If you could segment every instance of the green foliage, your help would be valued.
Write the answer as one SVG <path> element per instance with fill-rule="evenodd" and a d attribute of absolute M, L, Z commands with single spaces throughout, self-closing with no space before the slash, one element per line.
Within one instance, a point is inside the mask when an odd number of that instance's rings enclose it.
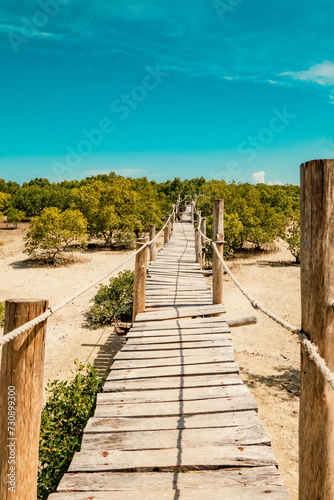
<path fill-rule="evenodd" d="M 25 212 L 20 211 L 15 208 L 11 207 L 10 206 L 6 212 L 7 223 L 8 222 L 14 224 L 14 227 L 17 227 L 18 222 L 19 222 L 25 218 Z"/>
<path fill-rule="evenodd" d="M 55 491 L 62 476 L 67 470 L 75 452 L 79 450 L 83 431 L 88 420 L 93 414 L 96 402 L 96 394 L 102 390 L 104 379 L 99 376 L 95 368 L 88 363 L 86 367 L 81 363 L 75 361 L 77 372 L 72 380 L 60 382 L 56 380 L 47 384 L 49 396 L 42 412 L 39 451 L 38 494 L 38 500 L 46 500 L 51 493 Z"/>
<path fill-rule="evenodd" d="M 124 271 L 119 273 L 118 276 L 110 279 L 109 285 L 101 285 L 98 292 L 92 300 L 94 303 L 87 314 L 88 321 L 92 324 L 109 324 L 117 319 L 121 321 L 132 321 L 133 301 L 133 294 L 134 272 L 129 270 Z"/>
<path fill-rule="evenodd" d="M 114 239 L 115 245 L 118 249 L 123 250 L 130 250 L 135 248 L 135 237 L 134 233 L 120 232 L 119 232 L 115 234 Z"/>
<path fill-rule="evenodd" d="M 87 238 L 86 236 L 87 226 L 86 220 L 79 210 L 69 210 L 62 212 L 56 207 L 50 207 L 44 209 L 41 215 L 33 219 L 29 230 L 25 238 L 26 242 L 24 252 L 33 258 L 41 258 L 54 263 L 56 259 L 61 253 L 67 249 L 70 244 L 77 244 L 80 248 L 85 247 Z"/>
<path fill-rule="evenodd" d="M 279 237 L 284 237 L 286 228 L 292 215 L 299 204 L 299 186 L 271 186 L 264 184 L 252 185 L 248 183 L 242 184 L 233 183 L 228 184 L 224 181 L 212 180 L 201 186 L 202 196 L 198 198 L 197 206 L 202 212 L 202 216 L 207 216 L 207 223 L 208 235 L 212 238 L 212 203 L 214 199 L 224 198 L 224 217 L 225 245 L 224 250 L 226 254 L 232 254 L 239 249 L 246 243 L 251 243 L 257 248 L 266 243 L 272 243 Z"/>
<path fill-rule="evenodd" d="M 296 263 L 300 264 L 300 212 L 296 212 L 291 220 L 291 224 L 288 228 L 286 233 L 285 238 L 289 246 L 289 250 L 296 259 Z"/>
<path fill-rule="evenodd" d="M 5 304 L 4 302 L 0 302 L 0 327 L 3 327 L 4 325 L 5 309 Z"/>
<path fill-rule="evenodd" d="M 10 194 L 4 192 L 0 192 L 0 219 L 1 221 L 4 217 L 4 215 L 3 211 L 6 209 L 10 202 L 11 196 Z"/>

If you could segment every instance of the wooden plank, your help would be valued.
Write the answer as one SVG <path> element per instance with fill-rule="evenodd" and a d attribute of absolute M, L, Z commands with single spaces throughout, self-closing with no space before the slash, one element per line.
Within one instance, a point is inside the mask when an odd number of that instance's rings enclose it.
<path fill-rule="evenodd" d="M 97 395 L 97 404 L 111 404 L 132 403 L 130 404 L 153 402 L 173 402 L 189 400 L 211 399 L 216 398 L 241 396 L 249 394 L 249 389 L 242 383 L 229 386 L 220 386 L 196 388 L 185 388 L 181 387 L 178 389 L 135 391 L 118 392 L 106 391 Z"/>
<path fill-rule="evenodd" d="M 179 490 L 172 489 L 168 490 L 130 491 L 123 490 L 120 497 L 119 491 L 109 491 L 105 492 L 95 491 L 86 491 L 84 496 L 82 492 L 78 493 L 69 492 L 57 493 L 52 494 L 47 498 L 50 500 L 135 500 L 157 500 L 158 498 L 162 500 L 189 500 L 202 499 L 209 500 L 241 500 L 257 500 L 268 499 L 269 495 L 271 500 L 288 500 L 289 498 L 286 488 L 273 486 L 268 491 L 268 487 L 259 487 L 251 488 L 238 485 L 226 486 L 223 490 L 219 489 L 191 489 Z"/>
<path fill-rule="evenodd" d="M 215 305 L 200 306 L 188 307 L 178 307 L 168 308 L 170 307 L 162 308 L 159 312 L 153 313 L 139 313 L 136 318 L 140 322 L 144 321 L 148 321 L 170 319 L 180 318 L 185 317 L 202 316 L 216 314 L 225 313 L 225 308 L 220 304 Z"/>
<path fill-rule="evenodd" d="M 85 429 L 85 433 L 101 433 L 113 431 L 114 432 L 129 432 L 147 430 L 192 429 L 233 427 L 260 423 L 259 418 L 254 410 L 245 410 L 247 411 L 230 412 L 211 414 L 186 415 L 181 419 L 178 417 L 130 417 L 106 417 L 102 418 L 94 417 L 90 418 Z"/>
<path fill-rule="evenodd" d="M 226 334 L 222 333 L 208 333 L 203 335 L 199 334 L 189 334 L 186 336 L 182 336 L 182 334 L 174 335 L 170 335 L 151 337 L 141 337 L 129 338 L 127 341 L 127 345 L 130 346 L 138 344 L 142 346 L 146 344 L 180 344 L 184 345 L 190 342 L 213 341 L 226 340 L 225 335 L 229 335 L 231 334 L 226 332 Z"/>
<path fill-rule="evenodd" d="M 104 387 L 104 391 L 138 391 L 150 389 L 150 390 L 177 389 L 181 387 L 186 388 L 194 388 L 220 386 L 239 384 L 241 380 L 237 372 L 236 373 L 205 375 L 195 375 L 187 377 L 180 377 L 180 376 L 160 378 L 144 378 L 125 380 L 106 380 Z"/>
<path fill-rule="evenodd" d="M 187 401 L 179 402 L 145 403 L 141 405 L 133 404 L 118 404 L 112 405 L 106 404 L 96 405 L 95 417 L 140 417 L 173 416 L 216 413 L 223 412 L 229 412 L 251 410 L 256 410 L 257 406 L 251 393 L 238 397 L 209 399 L 193 401 Z"/>
<path fill-rule="evenodd" d="M 229 445 L 237 446 L 264 445 L 270 446 L 270 440 L 261 423 L 256 425 L 248 425 L 240 427 L 224 428 L 212 428 L 173 430 L 166 430 L 160 431 L 152 430 L 133 432 L 114 432 L 94 434 L 84 434 L 81 446 L 81 451 L 94 450 L 151 450 L 175 448 L 180 443 L 182 450 L 186 447 L 204 447 L 208 446 L 217 447 Z"/>
<path fill-rule="evenodd" d="M 174 343 L 140 343 L 140 341 L 136 344 L 134 339 L 133 341 L 128 343 L 122 348 L 122 352 L 151 351 L 159 351 L 157 350 L 165 351 L 179 349 L 180 344 Z M 224 337 L 226 338 L 215 340 L 201 340 L 201 339 L 194 341 L 182 342 L 182 350 L 185 351 L 189 349 L 199 349 L 207 347 L 225 347 L 225 342 L 229 337 Z"/>
<path fill-rule="evenodd" d="M 203 334 L 205 335 L 215 333 L 217 334 L 222 333 L 226 333 L 230 332 L 229 326 L 220 325 L 218 326 L 209 326 L 201 328 L 191 328 L 185 329 L 181 328 L 177 329 L 161 330 L 137 331 L 130 330 L 126 335 L 126 339 L 141 338 L 154 337 L 161 336 L 181 335 L 183 338 L 190 334 L 195 335 Z"/>
<path fill-rule="evenodd" d="M 171 358 L 180 356 L 180 348 L 165 350 L 149 351 L 126 351 L 120 350 L 114 358 L 114 361 L 119 360 L 135 360 L 144 359 Z M 206 352 L 211 353 L 214 355 L 219 353 L 222 348 L 212 347 L 205 347 L 203 351 L 198 349 L 187 349 L 184 354 L 187 356 L 198 356 L 200 353 L 205 355 Z M 232 342 L 228 340 L 224 342 L 224 347 L 232 347 Z"/>
<path fill-rule="evenodd" d="M 217 363 L 232 362 L 234 361 L 234 352 L 232 347 L 224 348 L 219 354 L 212 354 L 210 353 L 206 354 L 202 353 L 197 356 L 192 355 L 187 357 L 186 352 L 170 358 L 158 358 L 139 360 L 141 359 L 121 360 L 118 359 L 113 362 L 112 370 L 139 369 L 145 369 L 153 367 L 169 367 L 176 366 L 176 367 L 192 365 Z"/>
<path fill-rule="evenodd" d="M 119 473 L 115 472 L 108 474 L 95 472 L 88 474 L 87 473 L 67 474 L 63 477 L 58 487 L 58 491 L 62 492 L 66 492 L 70 490 L 91 491 L 99 491 L 103 489 L 104 491 L 145 490 L 169 490 L 175 481 L 174 473 L 124 473 Z M 274 466 L 267 467 L 243 468 L 234 470 L 224 469 L 216 471 L 196 471 L 191 474 L 179 474 L 177 478 L 177 486 L 179 489 L 190 488 L 192 489 L 197 488 L 201 489 L 210 488 L 214 485 L 217 488 L 224 488 L 238 484 L 247 485 L 253 488 L 265 486 L 283 486 L 283 482 L 280 474 Z"/>
<path fill-rule="evenodd" d="M 184 448 L 181 455 L 178 449 L 154 450 L 140 450 L 136 451 L 118 450 L 99 451 L 91 450 L 87 452 L 76 452 L 69 469 L 70 472 L 99 471 L 116 471 L 127 470 L 144 471 L 152 469 L 183 470 L 198 470 L 210 468 L 221 467 L 260 466 L 276 465 L 277 463 L 271 448 L 267 446 L 261 446 L 228 446 L 212 447 Z"/>
<path fill-rule="evenodd" d="M 183 330 L 188 329 L 194 329 L 201 328 L 209 326 L 228 326 L 226 320 L 226 319 L 223 315 L 218 317 L 207 317 L 192 319 L 188 319 L 182 318 L 175 320 L 165 320 L 163 323 L 159 321 L 146 322 L 142 322 L 136 321 L 131 328 L 131 332 L 143 331 L 147 332 L 151 330 L 158 330 L 177 329 L 182 328 Z"/>
<path fill-rule="evenodd" d="M 125 380 L 141 378 L 154 378 L 159 377 L 184 376 L 216 374 L 231 373 L 238 373 L 239 368 L 237 363 L 227 362 L 225 363 L 213 363 L 193 365 L 186 365 L 183 367 L 176 366 L 166 367 L 161 367 L 133 370 L 129 369 L 125 370 L 112 370 L 106 380 Z"/>

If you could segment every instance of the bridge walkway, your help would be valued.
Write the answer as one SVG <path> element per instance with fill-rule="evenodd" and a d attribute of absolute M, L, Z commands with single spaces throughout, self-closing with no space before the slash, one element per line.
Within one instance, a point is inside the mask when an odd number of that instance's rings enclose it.
<path fill-rule="evenodd" d="M 225 318 L 223 305 L 214 305 L 204 276 L 195 260 L 194 233 L 189 211 L 185 211 L 181 221 L 175 223 L 172 237 L 159 253 L 156 261 L 150 263 L 146 286 L 146 311 L 138 315 L 127 336 L 127 342 L 116 356 L 102 393 L 98 395 L 95 416 L 89 420 L 84 433 L 81 451 L 75 454 L 69 469 L 60 482 L 57 492 L 49 496 L 49 500 L 198 500 L 259 500 L 264 499 L 287 500 L 289 496 L 277 468 L 277 463 L 268 437 L 257 414 L 257 406 L 253 397 L 238 375 L 238 365 L 234 360 L 231 333 Z"/>

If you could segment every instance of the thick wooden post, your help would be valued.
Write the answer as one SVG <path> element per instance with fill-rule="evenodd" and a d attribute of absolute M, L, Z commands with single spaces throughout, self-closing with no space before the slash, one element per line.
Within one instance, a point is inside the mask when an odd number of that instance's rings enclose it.
<path fill-rule="evenodd" d="M 205 263 L 206 245 L 206 241 L 204 237 L 203 236 L 201 241 L 202 249 L 202 269 L 205 269 Z M 201 229 L 202 233 L 206 236 L 206 217 L 203 217 L 201 223 Z"/>
<path fill-rule="evenodd" d="M 319 349 L 320 354 L 326 362 L 330 370 L 334 372 L 334 312 L 333 308 L 334 296 L 334 160 L 315 160 L 301 165 L 301 283 L 302 329 Z M 301 389 L 299 435 L 299 500 L 333 500 L 334 493 L 334 392 L 302 346 L 301 351 Z"/>
<path fill-rule="evenodd" d="M 166 244 L 169 240 L 169 224 L 166 224 L 166 223 L 168 219 L 170 214 L 165 214 L 165 222 L 166 226 L 164 230 L 164 244 Z"/>
<path fill-rule="evenodd" d="M 37 500 L 37 476 L 40 426 L 43 397 L 43 381 L 46 325 L 46 321 L 22 334 L 3 346 L 2 351 L 0 382 L 0 476 L 0 500 Z M 48 301 L 42 300 L 8 300 L 5 304 L 5 319 L 4 334 L 8 333 L 16 328 L 33 319 L 46 311 L 48 307 Z"/>
<path fill-rule="evenodd" d="M 223 198 L 218 200 L 214 200 L 213 205 L 213 238 L 216 243 L 219 254 L 223 257 L 224 224 L 224 202 Z M 214 249 L 213 251 L 213 262 L 212 266 L 213 288 L 213 304 L 223 304 L 223 268 L 222 264 Z"/>
<path fill-rule="evenodd" d="M 192 199 L 191 202 L 191 223 L 194 224 L 194 203 Z"/>
<path fill-rule="evenodd" d="M 146 273 L 148 261 L 148 246 L 136 255 L 135 265 L 134 288 L 133 311 L 133 321 L 134 323 L 137 314 L 145 311 L 145 302 L 146 296 L 145 292 L 146 282 Z M 148 237 L 137 239 L 136 246 L 136 250 L 140 249 L 148 240 Z"/>
<path fill-rule="evenodd" d="M 150 261 L 155 261 L 156 259 L 157 252 L 156 245 L 156 241 L 154 241 L 150 246 Z M 149 239 L 150 241 L 154 239 L 156 235 L 156 225 L 150 225 L 149 230 Z"/>

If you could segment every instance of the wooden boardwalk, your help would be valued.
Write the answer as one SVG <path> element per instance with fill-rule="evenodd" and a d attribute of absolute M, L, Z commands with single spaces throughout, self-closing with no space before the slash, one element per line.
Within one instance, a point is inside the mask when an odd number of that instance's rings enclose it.
<path fill-rule="evenodd" d="M 139 314 L 127 336 L 127 342 L 116 356 L 102 393 L 98 397 L 95 415 L 89 421 L 84 434 L 81 451 L 75 454 L 68 472 L 60 482 L 57 492 L 49 496 L 49 500 L 178 500 L 206 499 L 235 500 L 288 499 L 268 437 L 257 414 L 257 407 L 254 399 L 238 375 L 238 366 L 234 359 L 230 330 L 225 320 L 223 306 L 214 306 L 204 277 L 195 261 L 194 230 L 187 211 L 179 224 L 175 222 L 172 238 L 159 253 L 156 261 L 150 263 L 146 289 L 146 312 Z"/>

